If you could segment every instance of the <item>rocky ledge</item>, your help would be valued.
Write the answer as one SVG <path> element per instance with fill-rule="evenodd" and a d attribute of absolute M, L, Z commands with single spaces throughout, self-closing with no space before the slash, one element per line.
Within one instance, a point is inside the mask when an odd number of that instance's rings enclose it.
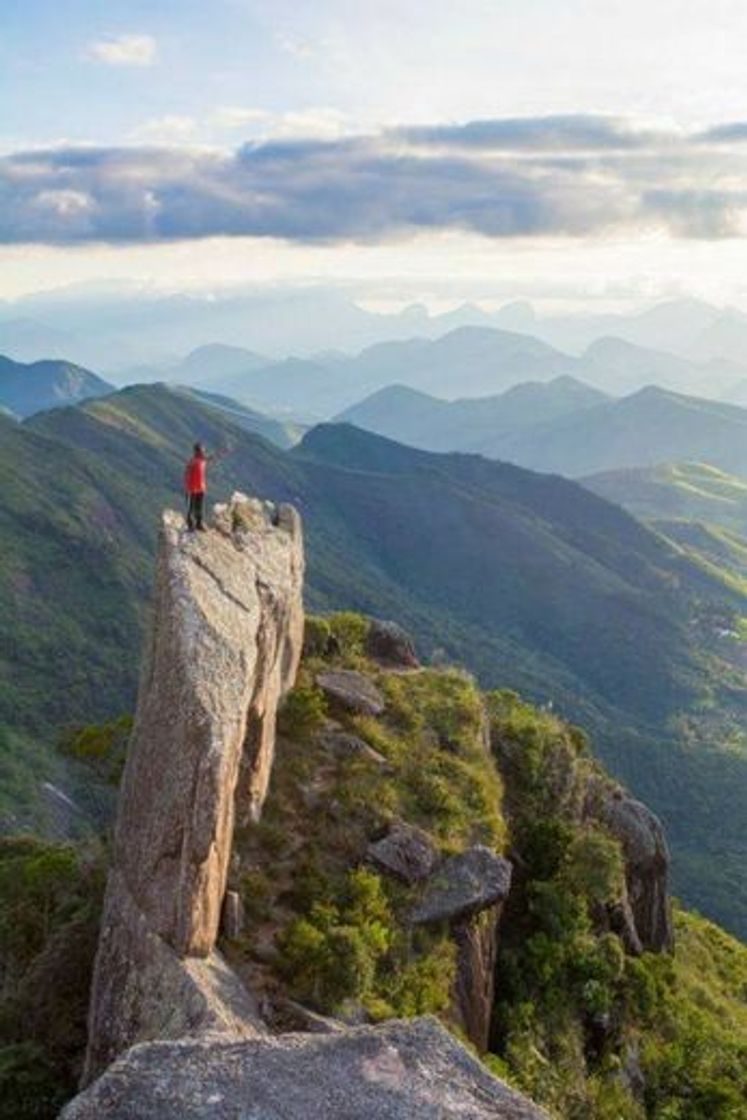
<path fill-rule="evenodd" d="M 382 1026 L 350 1029 L 325 1035 L 291 1034 L 260 1041 L 233 1041 L 211 1038 L 149 1043 L 134 1047 L 86 1092 L 77 1097 L 63 1112 L 60 1120 L 198 1120 L 343 1120 L 549 1120 L 547 1113 L 496 1079 L 432 1018 L 405 1022 L 393 1021 Z"/>

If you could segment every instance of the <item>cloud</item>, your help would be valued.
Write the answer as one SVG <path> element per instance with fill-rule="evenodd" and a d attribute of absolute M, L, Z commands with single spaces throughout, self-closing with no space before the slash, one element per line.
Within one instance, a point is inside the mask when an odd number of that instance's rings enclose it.
<path fill-rule="evenodd" d="M 165 115 L 160 117 L 150 119 L 137 126 L 130 134 L 130 139 L 163 143 L 182 142 L 194 135 L 198 123 L 191 117 L 180 115 Z"/>
<path fill-rule="evenodd" d="M 157 42 L 152 36 L 144 34 L 123 34 L 108 36 L 100 40 L 94 40 L 88 43 L 85 50 L 86 57 L 91 60 L 113 66 L 150 66 L 155 62 L 157 53 Z"/>
<path fill-rule="evenodd" d="M 246 127 L 265 124 L 272 119 L 271 114 L 265 110 L 256 108 L 237 106 L 220 106 L 213 111 L 210 122 L 214 127 L 229 130 L 241 129 Z"/>
<path fill-rule="evenodd" d="M 723 143 L 730 144 L 743 142 L 747 140 L 747 122 L 740 121 L 721 124 L 701 132 L 695 139 L 700 142 L 719 144 Z"/>
<path fill-rule="evenodd" d="M 396 129 L 397 133 L 411 143 L 423 146 L 440 146 L 470 149 L 517 151 L 561 151 L 633 149 L 668 140 L 667 133 L 660 131 L 651 131 L 619 118 L 581 114 L 571 115 L 556 115 L 534 118 L 510 118 L 498 120 L 478 120 L 466 124 L 423 126 Z"/>
<path fill-rule="evenodd" d="M 381 242 L 426 231 L 464 230 L 492 238 L 628 235 L 662 231 L 672 237 L 710 239 L 744 235 L 747 210 L 747 156 L 736 133 L 730 142 L 719 133 L 709 141 L 702 132 L 689 136 L 670 128 L 642 128 L 622 120 L 599 117 L 556 117 L 501 120 L 425 128 L 391 128 L 370 136 L 335 135 L 336 121 L 328 120 L 330 136 L 280 136 L 246 143 L 234 152 L 159 145 L 104 148 L 65 147 L 12 154 L 0 159 L 0 241 L 7 243 L 152 243 L 217 236 L 275 237 L 298 243 Z"/>

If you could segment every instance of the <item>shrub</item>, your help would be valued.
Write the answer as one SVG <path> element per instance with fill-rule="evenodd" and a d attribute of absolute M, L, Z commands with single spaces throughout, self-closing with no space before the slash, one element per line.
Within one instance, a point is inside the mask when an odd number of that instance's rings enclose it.
<path fill-rule="evenodd" d="M 362 615 L 349 611 L 331 614 L 327 620 L 333 640 L 337 645 L 340 654 L 344 657 L 358 656 L 362 654 L 370 624 Z"/>
<path fill-rule="evenodd" d="M 283 702 L 278 718 L 278 729 L 281 734 L 293 739 L 307 739 L 322 727 L 326 718 L 327 710 L 326 700 L 320 689 L 314 686 L 299 686 L 290 691 Z"/>
<path fill-rule="evenodd" d="M 304 625 L 303 657 L 325 657 L 329 654 L 332 631 L 328 620 L 322 617 L 310 615 L 306 617 Z"/>
<path fill-rule="evenodd" d="M 63 736 L 60 743 L 61 752 L 90 766 L 102 780 L 115 787 L 119 784 L 126 759 L 127 749 L 133 722 L 131 716 L 125 715 L 116 720 L 98 725 L 89 725 L 72 729 Z"/>
<path fill-rule="evenodd" d="M 392 918 L 379 876 L 363 868 L 348 873 L 335 899 L 314 902 L 308 915 L 297 919 L 288 927 L 279 940 L 283 969 L 294 992 L 301 998 L 309 999 L 324 1010 L 332 1011 L 347 999 L 360 1000 L 371 992 L 380 960 L 390 947 Z"/>
<path fill-rule="evenodd" d="M 575 835 L 568 848 L 563 875 L 571 890 L 581 893 L 589 902 L 602 905 L 617 900 L 622 896 L 624 877 L 624 863 L 619 843 L 599 829 L 588 827 Z"/>

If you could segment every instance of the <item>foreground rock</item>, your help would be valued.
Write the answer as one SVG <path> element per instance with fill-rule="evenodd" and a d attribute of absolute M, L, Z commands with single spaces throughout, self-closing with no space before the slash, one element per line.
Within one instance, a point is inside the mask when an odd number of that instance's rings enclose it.
<path fill-rule="evenodd" d="M 453 921 L 470 917 L 505 900 L 511 885 L 511 863 L 483 845 L 476 845 L 466 851 L 446 861 L 434 875 L 428 884 L 423 899 L 411 916 L 415 924 L 427 924 L 444 921 Z"/>
<path fill-rule="evenodd" d="M 217 511 L 215 531 L 187 535 L 177 514 L 164 514 L 159 550 L 152 635 L 141 678 L 136 717 L 120 796 L 111 873 L 107 890 L 91 1000 L 85 1080 L 90 1080 L 131 1043 L 152 1038 L 174 1038 L 191 1031 L 218 1030 L 247 1034 L 259 1030 L 248 996 L 214 951 L 225 891 L 236 814 L 256 816 L 264 800 L 273 756 L 276 712 L 279 699 L 294 681 L 301 650 L 303 551 L 299 518 L 289 506 L 275 512 L 239 496 Z"/>
<path fill-rule="evenodd" d="M 315 680 L 333 705 L 337 704 L 347 711 L 376 717 L 382 714 L 385 708 L 385 700 L 378 688 L 367 676 L 354 670 L 338 670 L 320 673 Z"/>
<path fill-rule="evenodd" d="M 66 1107 L 60 1120 L 234 1120 L 473 1120 L 548 1120 L 546 1112 L 496 1079 L 433 1019 L 423 1019 L 322 1035 L 286 1035 L 276 1039 L 242 1042 L 214 1039 L 155 1042 L 137 1046 L 116 1062 L 98 1082 Z"/>

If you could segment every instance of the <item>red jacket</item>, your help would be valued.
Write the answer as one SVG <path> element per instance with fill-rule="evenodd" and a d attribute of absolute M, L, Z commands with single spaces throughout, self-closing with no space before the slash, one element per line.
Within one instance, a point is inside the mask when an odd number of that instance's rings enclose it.
<path fill-rule="evenodd" d="M 184 485 L 187 494 L 204 494 L 207 488 L 206 481 L 207 458 L 194 455 L 188 462 L 185 470 Z"/>

